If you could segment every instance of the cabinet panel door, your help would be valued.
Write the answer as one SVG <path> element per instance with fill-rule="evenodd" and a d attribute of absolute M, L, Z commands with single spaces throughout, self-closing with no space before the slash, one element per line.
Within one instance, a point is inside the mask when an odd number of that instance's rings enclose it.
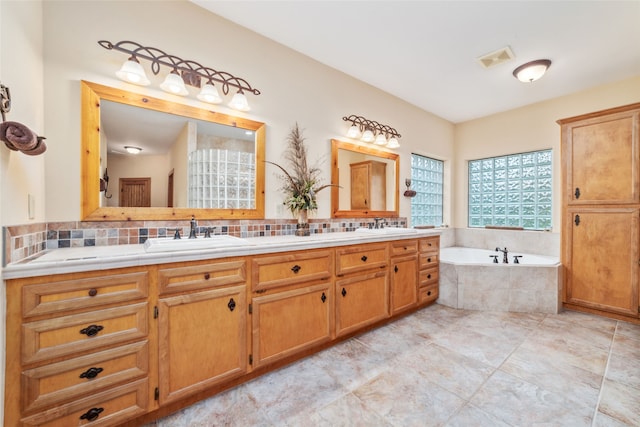
<path fill-rule="evenodd" d="M 212 385 L 242 374 L 246 371 L 247 356 L 246 349 L 246 286 L 242 285 L 165 298 L 159 300 L 159 372 L 160 388 L 159 401 L 161 405 L 207 388 Z"/>
<path fill-rule="evenodd" d="M 253 366 L 258 367 L 300 352 L 308 348 L 327 342 L 332 339 L 333 316 L 334 310 L 332 289 L 330 283 L 323 283 L 297 289 L 252 298 L 253 350 Z"/>
<path fill-rule="evenodd" d="M 417 255 L 404 257 L 392 260 L 392 266 L 390 274 L 391 278 L 391 315 L 415 306 L 417 302 L 417 283 L 418 279 L 417 274 Z"/>
<path fill-rule="evenodd" d="M 566 283 L 566 302 L 602 310 L 638 317 L 638 232 L 639 210 L 622 208 L 590 209 L 569 209 L 565 225 L 568 236 L 566 251 L 567 278 Z"/>
<path fill-rule="evenodd" d="M 362 328 L 368 325 L 389 317 L 389 294 L 388 275 L 386 271 L 370 272 L 336 281 L 336 330 L 338 336 L 344 335 Z"/>
<path fill-rule="evenodd" d="M 638 122 L 640 114 L 636 111 L 622 113 L 584 120 L 563 126 L 564 154 L 567 164 L 567 189 L 568 203 L 574 204 L 607 203 L 636 203 L 640 201 L 638 185 Z"/>

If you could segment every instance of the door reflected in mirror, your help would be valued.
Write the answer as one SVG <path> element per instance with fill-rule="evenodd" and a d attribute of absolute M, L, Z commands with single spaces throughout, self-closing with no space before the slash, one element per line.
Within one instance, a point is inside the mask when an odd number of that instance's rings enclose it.
<path fill-rule="evenodd" d="M 336 140 L 332 140 L 332 184 L 337 184 L 341 187 L 332 187 L 332 217 L 397 217 L 399 191 L 398 187 L 399 165 L 399 154 L 387 152 L 372 147 L 354 144 Z"/>
<path fill-rule="evenodd" d="M 192 214 L 201 219 L 226 219 L 237 218 L 256 219 L 264 217 L 264 149 L 265 127 L 262 123 L 145 96 L 87 82 L 82 82 L 82 141 L 84 157 L 82 164 L 82 215 L 84 220 L 181 219 L 190 219 Z M 147 195 L 140 195 L 142 186 L 134 188 L 133 194 L 123 192 L 121 186 L 129 181 L 148 180 Z M 104 182 L 108 177 L 107 191 L 100 191 L 100 176 Z M 130 154 L 125 146 L 141 148 L 138 154 Z"/>

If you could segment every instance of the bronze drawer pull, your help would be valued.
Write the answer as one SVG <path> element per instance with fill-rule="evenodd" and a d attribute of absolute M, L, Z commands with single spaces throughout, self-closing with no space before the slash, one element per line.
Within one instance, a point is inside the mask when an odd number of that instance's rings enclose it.
<path fill-rule="evenodd" d="M 344 287 L 341 292 L 342 296 L 345 297 L 347 293 L 346 289 Z"/>
<path fill-rule="evenodd" d="M 103 368 L 97 367 L 91 367 L 86 371 L 82 373 L 81 373 L 79 377 L 82 378 L 92 379 L 94 378 L 103 371 Z"/>
<path fill-rule="evenodd" d="M 431 291 L 428 291 L 427 294 L 429 296 L 431 296 Z"/>
<path fill-rule="evenodd" d="M 207 280 L 211 279 L 210 278 L 210 273 L 205 273 L 204 275 L 204 279 Z"/>
<path fill-rule="evenodd" d="M 431 274 L 428 274 L 427 277 L 429 280 L 431 278 Z"/>
<path fill-rule="evenodd" d="M 231 298 L 227 305 L 230 311 L 233 312 L 236 307 L 236 304 L 233 298 Z"/>
<path fill-rule="evenodd" d="M 296 275 L 301 269 L 301 267 L 299 265 L 295 265 L 291 268 L 291 272 L 292 270 Z"/>
<path fill-rule="evenodd" d="M 324 304 L 327 298 L 324 292 L 323 292 L 321 296 L 321 299 Z"/>
<path fill-rule="evenodd" d="M 91 422 L 92 421 L 96 420 L 104 410 L 104 408 L 96 408 L 94 407 L 89 410 L 85 413 L 80 416 L 80 420 L 84 420 L 85 419 Z"/>
<path fill-rule="evenodd" d="M 365 255 L 364 254 L 361 258 L 362 261 L 365 262 L 367 261 L 367 256 Z"/>
<path fill-rule="evenodd" d="M 94 336 L 103 329 L 103 326 L 99 325 L 91 325 L 81 330 L 80 331 L 81 334 L 84 334 L 90 337 Z"/>
<path fill-rule="evenodd" d="M 430 257 L 426 260 L 429 262 L 433 261 L 432 260 L 432 258 Z"/>
<path fill-rule="evenodd" d="M 399 270 L 397 264 L 394 268 L 394 272 L 397 273 Z"/>
<path fill-rule="evenodd" d="M 97 289 L 93 288 L 89 290 L 88 293 L 89 296 L 92 297 L 96 296 L 98 292 Z"/>

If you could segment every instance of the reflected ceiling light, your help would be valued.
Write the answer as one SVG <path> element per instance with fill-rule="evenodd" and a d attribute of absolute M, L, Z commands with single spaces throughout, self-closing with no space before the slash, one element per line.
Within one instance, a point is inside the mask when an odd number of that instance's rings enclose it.
<path fill-rule="evenodd" d="M 121 79 L 127 82 L 140 85 L 146 85 L 150 83 L 139 60 L 143 59 L 151 62 L 151 71 L 156 75 L 160 74 L 161 66 L 169 67 L 171 72 L 159 87 L 170 93 L 184 96 L 188 94 L 185 84 L 196 87 L 201 89 L 197 97 L 201 101 L 214 104 L 223 102 L 214 84 L 218 84 L 224 95 L 228 95 L 231 89 L 237 89 L 237 93 L 233 97 L 229 106 L 240 111 L 250 111 L 249 104 L 245 92 L 260 96 L 260 91 L 252 87 L 245 79 L 234 76 L 230 73 L 203 66 L 192 60 L 184 60 L 154 47 L 144 46 L 132 41 L 121 41 L 115 44 L 105 40 L 100 40 L 99 45 L 108 50 L 114 50 L 128 54 L 129 58 L 116 74 Z"/>
<path fill-rule="evenodd" d="M 130 154 L 139 154 L 142 150 L 140 147 L 132 146 L 124 146 L 125 150 Z"/>
<path fill-rule="evenodd" d="M 116 72 L 116 76 L 122 80 L 134 84 L 144 86 L 151 84 L 143 68 L 136 57 L 132 55 L 122 66 L 120 70 Z"/>
<path fill-rule="evenodd" d="M 169 74 L 168 74 L 163 82 L 160 86 L 161 89 L 169 93 L 182 96 L 186 96 L 188 93 L 184 81 L 175 69 Z"/>
<path fill-rule="evenodd" d="M 527 83 L 532 82 L 539 79 L 544 75 L 551 64 L 551 60 L 545 59 L 540 59 L 542 60 L 537 60 L 526 63 L 516 68 L 513 72 L 514 77 L 516 77 L 519 81 Z"/>
<path fill-rule="evenodd" d="M 228 105 L 232 108 L 239 111 L 249 111 L 250 109 L 247 98 L 246 97 L 242 91 L 240 90 L 234 95 L 232 99 Z"/>
<path fill-rule="evenodd" d="M 369 143 L 373 142 L 377 145 L 389 148 L 398 148 L 400 145 L 398 140 L 401 136 L 397 131 L 397 130 L 387 125 L 381 124 L 375 121 L 369 120 L 361 116 L 351 115 L 347 117 L 343 117 L 343 120 L 352 123 L 347 132 L 347 136 L 351 138 L 357 138 L 361 135 L 360 140 Z"/>
<path fill-rule="evenodd" d="M 200 93 L 197 96 L 198 99 L 204 102 L 212 104 L 217 104 L 222 103 L 222 99 L 219 94 L 215 86 L 210 83 L 207 83 L 202 86 Z"/>

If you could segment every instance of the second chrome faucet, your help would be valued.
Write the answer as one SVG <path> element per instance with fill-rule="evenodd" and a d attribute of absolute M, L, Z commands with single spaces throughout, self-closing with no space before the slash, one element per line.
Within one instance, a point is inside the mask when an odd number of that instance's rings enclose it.
<path fill-rule="evenodd" d="M 503 252 L 503 263 L 508 263 L 508 250 L 506 247 L 503 249 L 496 247 L 495 251 L 498 252 Z"/>

